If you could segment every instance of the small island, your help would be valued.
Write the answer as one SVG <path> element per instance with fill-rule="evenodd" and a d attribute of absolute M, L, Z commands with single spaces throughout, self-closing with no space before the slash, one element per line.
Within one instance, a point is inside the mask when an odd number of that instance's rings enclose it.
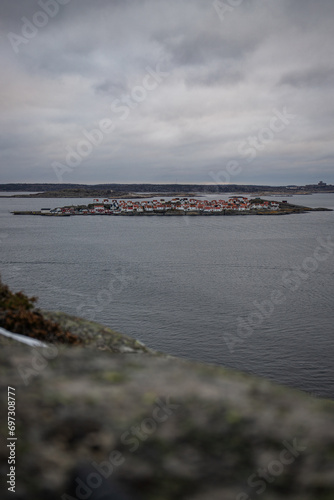
<path fill-rule="evenodd" d="M 85 205 L 58 207 L 53 209 L 49 208 L 43 208 L 39 211 L 17 211 L 11 212 L 16 215 L 67 216 L 109 215 L 118 216 L 150 216 L 154 215 L 175 216 L 187 215 L 196 216 L 235 215 L 284 215 L 294 213 L 305 213 L 311 211 L 331 211 L 330 209 L 324 208 L 312 208 L 294 205 L 289 203 L 285 200 L 281 202 L 264 200 L 260 198 L 249 199 L 243 196 L 233 196 L 226 201 L 222 199 L 216 200 L 212 200 L 183 197 L 184 198 L 177 197 L 170 200 L 161 199 L 145 200 L 105 199 L 94 199 L 92 203 Z"/>

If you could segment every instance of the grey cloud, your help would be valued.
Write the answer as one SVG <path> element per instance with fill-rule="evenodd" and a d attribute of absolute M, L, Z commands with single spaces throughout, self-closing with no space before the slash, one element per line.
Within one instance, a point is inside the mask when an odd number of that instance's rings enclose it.
<path fill-rule="evenodd" d="M 113 80 L 107 78 L 103 81 L 97 84 L 93 85 L 93 88 L 97 95 L 98 94 L 111 96 L 115 96 L 125 92 L 127 89 L 127 83 L 123 81 L 117 79 L 113 79 Z"/>
<path fill-rule="evenodd" d="M 281 85 L 289 85 L 293 87 L 300 88 L 318 88 L 332 86 L 334 85 L 334 68 L 328 67 L 316 67 L 314 68 L 310 68 L 306 70 L 289 72 L 283 76 L 279 83 Z"/>
<path fill-rule="evenodd" d="M 242 59 L 244 55 L 254 50 L 260 41 L 258 40 L 257 33 L 252 40 L 246 40 L 241 37 L 228 41 L 220 32 L 214 33 L 206 32 L 198 33 L 194 32 L 189 36 L 182 35 L 171 37 L 158 37 L 156 38 L 163 46 L 166 51 L 170 56 L 172 64 L 184 66 L 199 65 L 204 65 L 209 64 L 214 60 L 224 61 L 234 59 Z"/>
<path fill-rule="evenodd" d="M 191 68 L 187 73 L 185 78 L 185 82 L 190 86 L 205 86 L 209 87 L 216 86 L 224 86 L 235 85 L 244 80 L 245 76 L 241 70 L 229 67 L 227 63 L 226 66 L 221 67 L 209 68 L 204 66 L 200 69 L 195 70 Z"/>

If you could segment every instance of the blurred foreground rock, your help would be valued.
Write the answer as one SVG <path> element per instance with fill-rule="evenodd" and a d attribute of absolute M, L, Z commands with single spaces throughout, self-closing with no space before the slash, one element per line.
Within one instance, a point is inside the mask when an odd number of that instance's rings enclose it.
<path fill-rule="evenodd" d="M 97 483 L 103 475 L 117 480 L 133 492 L 134 498 L 145 500 L 246 500 L 260 498 L 267 500 L 334 500 L 334 403 L 327 401 L 317 400 L 300 392 L 274 385 L 268 381 L 217 367 L 184 361 L 154 353 L 141 344 L 100 325 L 57 313 L 50 313 L 50 318 L 66 325 L 66 329 L 85 339 L 86 347 L 55 345 L 42 349 L 34 349 L 11 340 L 0 339 L 1 429 L 1 498 L 13 498 L 21 500 L 91 499 Z M 8 492 L 6 483 L 8 470 L 7 386 L 16 388 L 16 493 Z M 75 497 L 68 482 L 74 468 L 82 463 L 90 465 L 97 473 L 78 483 Z"/>

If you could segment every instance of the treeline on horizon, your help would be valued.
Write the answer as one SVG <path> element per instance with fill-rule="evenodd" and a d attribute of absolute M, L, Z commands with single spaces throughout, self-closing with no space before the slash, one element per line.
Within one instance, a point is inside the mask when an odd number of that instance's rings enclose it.
<path fill-rule="evenodd" d="M 287 186 L 250 185 L 225 184 L 223 185 L 217 184 L 210 185 L 196 184 L 120 184 L 98 184 L 94 185 L 80 184 L 25 183 L 10 183 L 6 184 L 0 184 L 0 192 L 12 192 L 16 191 L 27 192 L 43 192 L 73 190 L 87 191 L 106 190 L 111 191 L 116 193 L 121 192 L 150 193 L 159 192 L 159 193 L 200 192 L 206 193 L 229 192 L 244 192 L 273 191 L 286 190 Z M 329 185 L 325 186 L 311 185 L 306 186 L 294 186 L 300 189 L 311 188 L 321 191 L 332 190 L 333 186 Z"/>

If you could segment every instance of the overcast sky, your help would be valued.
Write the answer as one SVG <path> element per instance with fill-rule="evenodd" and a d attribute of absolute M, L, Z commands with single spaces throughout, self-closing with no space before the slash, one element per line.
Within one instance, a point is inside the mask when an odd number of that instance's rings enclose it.
<path fill-rule="evenodd" d="M 0 0 L 1 49 L 0 141 L 2 182 L 66 182 L 81 183 L 122 182 L 177 182 L 196 183 L 301 184 L 322 181 L 334 184 L 334 64 L 334 0 L 328 0 L 120 0 Z"/>

